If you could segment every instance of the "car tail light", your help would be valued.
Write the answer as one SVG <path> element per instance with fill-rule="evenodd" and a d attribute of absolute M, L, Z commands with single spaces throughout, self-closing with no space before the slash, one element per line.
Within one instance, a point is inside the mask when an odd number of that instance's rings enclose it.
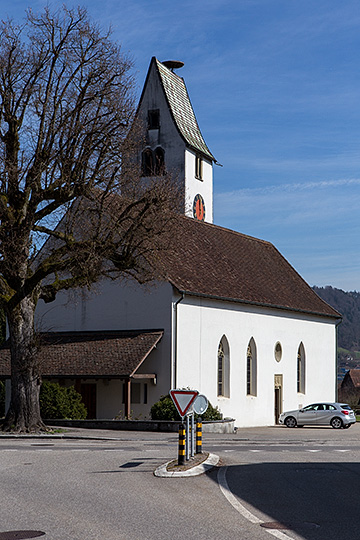
<path fill-rule="evenodd" d="M 349 415 L 349 412 L 346 410 L 342 410 L 341 412 L 345 415 Z"/>

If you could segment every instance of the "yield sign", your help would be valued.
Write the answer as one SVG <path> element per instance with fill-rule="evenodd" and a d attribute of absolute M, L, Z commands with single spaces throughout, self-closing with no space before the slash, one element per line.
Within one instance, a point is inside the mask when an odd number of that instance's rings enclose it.
<path fill-rule="evenodd" d="M 198 395 L 198 391 L 172 389 L 169 393 L 171 397 L 178 412 L 182 418 L 184 417 L 197 396 Z"/>

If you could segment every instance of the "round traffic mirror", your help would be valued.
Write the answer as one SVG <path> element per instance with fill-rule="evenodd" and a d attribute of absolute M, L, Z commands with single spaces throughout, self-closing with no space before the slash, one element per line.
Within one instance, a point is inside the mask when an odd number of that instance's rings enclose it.
<path fill-rule="evenodd" d="M 201 415 L 205 413 L 208 407 L 208 400 L 205 395 L 199 394 L 195 399 L 193 405 L 193 409 L 196 414 Z"/>

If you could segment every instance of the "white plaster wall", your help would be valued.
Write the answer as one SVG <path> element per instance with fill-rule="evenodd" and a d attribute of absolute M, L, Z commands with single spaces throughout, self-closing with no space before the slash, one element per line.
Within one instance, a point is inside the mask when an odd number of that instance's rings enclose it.
<path fill-rule="evenodd" d="M 95 285 L 92 291 L 79 290 L 75 292 L 60 292 L 55 301 L 47 304 L 40 300 L 36 312 L 37 326 L 40 331 L 78 331 L 152 329 L 163 328 L 170 329 L 170 317 L 172 290 L 170 284 L 164 283 L 156 285 L 140 286 L 136 282 L 128 280 L 107 281 L 105 280 Z"/>
<path fill-rule="evenodd" d="M 97 381 L 96 405 L 97 419 L 114 419 L 115 417 L 123 412 L 123 381 L 115 379 L 110 381 L 106 379 Z"/>
<path fill-rule="evenodd" d="M 213 170 L 212 163 L 202 158 L 202 165 L 203 169 L 202 176 L 203 176 L 202 181 L 195 177 L 195 165 L 196 153 L 186 148 L 185 155 L 185 214 L 188 216 L 193 217 L 193 202 L 194 198 L 197 194 L 201 194 L 205 203 L 205 221 L 213 224 Z"/>
<path fill-rule="evenodd" d="M 224 416 L 235 418 L 237 426 L 252 426 L 271 425 L 275 424 L 274 405 L 274 375 L 279 374 L 283 375 L 282 410 L 287 410 L 319 400 L 334 401 L 336 380 L 335 367 L 335 323 L 325 319 L 317 319 L 287 312 L 248 307 L 230 303 L 222 303 L 205 299 L 187 298 L 178 305 L 178 323 L 177 386 L 194 388 L 205 394 L 213 405 L 219 407 Z M 230 350 L 230 398 L 217 398 L 217 353 L 219 342 L 224 334 L 227 338 Z M 246 396 L 246 355 L 248 343 L 253 336 L 257 347 L 257 396 Z M 306 357 L 306 394 L 297 394 L 297 350 L 302 341 L 304 346 Z M 274 355 L 274 348 L 277 341 L 281 343 L 283 352 L 281 362 L 276 362 Z"/>
<path fill-rule="evenodd" d="M 123 381 L 118 379 L 105 379 L 96 381 L 97 387 L 97 419 L 125 419 L 125 406 L 123 398 Z M 138 379 L 134 382 L 140 385 L 140 401 L 136 403 L 131 402 L 131 417 L 134 419 L 150 419 L 150 408 L 152 404 L 159 399 L 159 396 L 155 396 L 156 387 L 151 380 L 145 379 Z M 144 384 L 147 384 L 147 404 L 144 403 Z M 150 402 L 149 396 L 152 396 L 153 401 Z"/>

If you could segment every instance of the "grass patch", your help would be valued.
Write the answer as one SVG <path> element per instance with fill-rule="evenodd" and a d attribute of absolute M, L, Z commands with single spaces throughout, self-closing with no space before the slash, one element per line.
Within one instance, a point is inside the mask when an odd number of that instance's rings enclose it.
<path fill-rule="evenodd" d="M 49 428 L 49 430 L 45 433 L 54 434 L 59 433 L 57 434 L 67 433 L 69 430 L 62 428 Z"/>

